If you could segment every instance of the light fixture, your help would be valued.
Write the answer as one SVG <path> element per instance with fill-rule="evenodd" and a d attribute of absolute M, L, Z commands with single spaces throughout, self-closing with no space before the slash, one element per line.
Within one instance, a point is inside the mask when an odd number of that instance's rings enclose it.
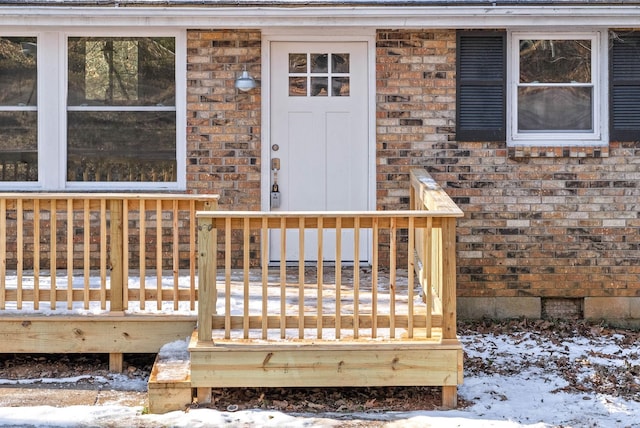
<path fill-rule="evenodd" d="M 256 84 L 255 79 L 248 74 L 248 70 L 247 72 L 246 69 L 242 72 L 241 76 L 236 79 L 235 84 L 235 88 L 241 91 L 245 92 L 255 88 Z"/>

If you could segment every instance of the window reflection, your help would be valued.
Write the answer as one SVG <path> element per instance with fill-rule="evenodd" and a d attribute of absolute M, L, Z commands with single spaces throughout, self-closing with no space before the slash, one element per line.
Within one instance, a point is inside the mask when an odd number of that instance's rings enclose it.
<path fill-rule="evenodd" d="M 519 89 L 518 100 L 518 131 L 559 131 L 566 130 L 593 131 L 592 104 L 592 87 L 526 87 Z"/>
<path fill-rule="evenodd" d="M 289 73 L 307 73 L 307 54 L 293 53 L 289 53 Z"/>
<path fill-rule="evenodd" d="M 37 111 L 14 111 L 12 112 L 0 112 L 0 181 L 38 181 L 37 126 Z"/>
<path fill-rule="evenodd" d="M 591 82 L 591 40 L 520 40 L 520 83 L 561 83 L 572 82 L 587 83 Z"/>
<path fill-rule="evenodd" d="M 333 77 L 332 80 L 332 96 L 350 96 L 349 89 L 349 77 Z"/>
<path fill-rule="evenodd" d="M 68 89 L 68 106 L 85 105 L 128 105 L 133 106 L 152 105 L 175 106 L 175 42 L 173 38 L 87 38 L 69 38 Z"/>
<path fill-rule="evenodd" d="M 299 53 L 290 53 L 288 66 L 289 72 L 289 96 L 311 96 L 315 97 L 350 96 L 350 79 L 348 75 L 350 68 L 350 53 L 313 53 L 309 54 Z"/>
<path fill-rule="evenodd" d="M 289 77 L 289 96 L 307 96 L 307 77 Z"/>
<path fill-rule="evenodd" d="M 67 177 L 68 181 L 109 181 L 113 182 L 142 181 L 175 181 L 176 160 L 175 123 L 175 112 L 108 112 L 69 112 L 68 117 L 68 134 Z"/>
<path fill-rule="evenodd" d="M 311 77 L 311 96 L 328 96 L 328 77 Z"/>
<path fill-rule="evenodd" d="M 37 105 L 37 48 L 36 38 L 30 37 L 5 37 L 0 39 L 0 105 L 5 106 L 33 106 Z"/>
<path fill-rule="evenodd" d="M 0 182 L 15 182 L 34 181 L 38 180 L 37 105 L 37 39 L 33 37 L 1 37 L 0 42 L 0 105 L 4 109 L 0 113 Z"/>
<path fill-rule="evenodd" d="M 349 73 L 349 54 L 332 54 L 332 71 L 335 73 Z"/>
<path fill-rule="evenodd" d="M 175 38 L 75 37 L 69 39 L 68 63 L 67 180 L 76 182 L 89 181 L 124 182 L 168 182 L 177 180 L 176 173 Z"/>
<path fill-rule="evenodd" d="M 328 54 L 324 53 L 325 54 L 312 54 L 310 55 L 311 59 L 311 73 L 326 73 L 328 70 Z"/>

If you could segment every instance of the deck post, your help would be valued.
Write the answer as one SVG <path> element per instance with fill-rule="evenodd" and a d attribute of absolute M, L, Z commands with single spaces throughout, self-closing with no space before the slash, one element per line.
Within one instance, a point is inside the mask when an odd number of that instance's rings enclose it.
<path fill-rule="evenodd" d="M 456 218 L 442 218 L 442 282 L 443 322 L 443 339 L 457 339 L 456 322 L 456 256 Z"/>
<path fill-rule="evenodd" d="M 123 201 L 120 199 L 111 199 L 109 202 L 110 226 L 110 264 L 111 268 L 110 277 L 110 315 L 122 315 L 124 310 L 123 303 L 123 294 L 126 289 L 124 282 L 123 250 L 125 243 L 125 239 L 123 235 Z M 109 354 L 109 371 L 120 374 L 123 370 L 123 354 L 117 352 Z"/>
<path fill-rule="evenodd" d="M 124 285 L 124 272 L 123 247 L 127 244 L 126 239 L 123 235 L 123 203 L 122 199 L 109 199 L 110 225 L 110 264 L 111 268 L 110 277 L 110 313 L 116 312 L 121 316 L 123 309 L 124 293 L 126 288 Z"/>
<path fill-rule="evenodd" d="M 217 293 L 216 286 L 217 264 L 217 229 L 216 231 L 214 220 L 210 218 L 198 218 L 198 290 L 199 294 L 198 301 L 198 341 L 212 341 L 212 315 L 216 313 L 216 307 Z"/>
<path fill-rule="evenodd" d="M 442 306 L 442 334 L 443 340 L 452 339 L 457 339 L 457 328 L 456 323 L 457 319 L 456 294 L 456 218 L 442 218 L 442 225 Z M 442 386 L 442 404 L 444 408 L 457 408 L 457 386 Z"/>

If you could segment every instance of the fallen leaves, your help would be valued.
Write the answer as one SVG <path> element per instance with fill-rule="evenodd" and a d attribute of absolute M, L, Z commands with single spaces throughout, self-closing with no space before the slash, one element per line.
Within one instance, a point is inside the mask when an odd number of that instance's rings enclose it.
<path fill-rule="evenodd" d="M 485 320 L 460 324 L 459 329 L 465 349 L 465 374 L 487 374 L 507 376 L 529 368 L 537 368 L 545 371 L 550 378 L 556 377 L 565 381 L 567 385 L 560 387 L 555 391 L 605 394 L 640 402 L 640 359 L 637 349 L 640 342 L 640 332 L 581 321 L 521 320 L 501 321 Z M 500 348 L 499 343 L 510 343 L 512 354 L 514 349 L 524 349 L 520 354 L 507 355 Z"/>

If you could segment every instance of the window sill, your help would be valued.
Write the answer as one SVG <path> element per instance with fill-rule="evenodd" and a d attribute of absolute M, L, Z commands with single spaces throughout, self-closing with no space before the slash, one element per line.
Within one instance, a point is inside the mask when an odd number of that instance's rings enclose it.
<path fill-rule="evenodd" d="M 526 146 L 512 146 L 508 147 L 508 157 L 511 158 L 596 158 L 602 158 L 609 157 L 609 146 L 542 146 L 528 145 Z"/>

